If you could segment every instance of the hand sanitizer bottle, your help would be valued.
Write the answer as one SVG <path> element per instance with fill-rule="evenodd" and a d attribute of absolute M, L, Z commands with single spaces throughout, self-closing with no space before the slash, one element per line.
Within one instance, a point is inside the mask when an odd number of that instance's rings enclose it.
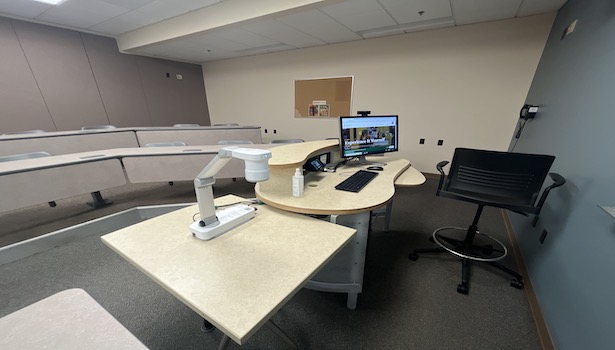
<path fill-rule="evenodd" d="M 292 178 L 292 188 L 293 196 L 296 197 L 301 197 L 303 196 L 304 188 L 304 177 L 301 169 L 300 168 L 296 168 L 294 176 Z"/>

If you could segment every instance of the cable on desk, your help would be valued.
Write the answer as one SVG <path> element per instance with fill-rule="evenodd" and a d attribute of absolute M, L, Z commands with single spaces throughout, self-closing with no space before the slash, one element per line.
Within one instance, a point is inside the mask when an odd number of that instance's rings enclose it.
<path fill-rule="evenodd" d="M 250 206 L 256 204 L 265 204 L 255 198 L 244 201 L 241 201 L 227 204 L 214 206 L 214 209 L 217 209 L 226 207 L 238 204 L 244 204 Z M 193 222 L 197 221 L 195 217 L 201 213 L 198 212 L 194 214 L 192 218 Z M 257 212 L 258 208 L 254 207 L 253 207 Z"/>

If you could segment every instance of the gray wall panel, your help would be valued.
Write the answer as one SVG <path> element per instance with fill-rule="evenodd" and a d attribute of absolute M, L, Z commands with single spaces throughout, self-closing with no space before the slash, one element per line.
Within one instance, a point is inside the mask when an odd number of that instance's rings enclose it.
<path fill-rule="evenodd" d="M 18 21 L 13 21 L 13 25 L 42 93 L 52 117 L 58 130 L 78 129 L 84 125 L 109 124 L 88 59 L 78 32 Z"/>
<path fill-rule="evenodd" d="M 176 123 L 196 123 L 202 125 L 210 125 L 209 115 L 207 111 L 206 99 L 198 96 L 205 96 L 205 91 L 202 76 L 201 66 L 178 62 L 166 61 L 138 56 L 138 61 L 144 89 L 152 121 L 156 125 L 172 125 Z M 180 80 L 176 78 L 177 74 L 181 74 L 184 79 Z"/>
<path fill-rule="evenodd" d="M 21 47 L 10 21 L 0 18 L 0 107 L 0 117 L 2 122 L 0 126 L 0 134 L 25 130 L 38 129 L 53 131 L 55 127 Z"/>
<path fill-rule="evenodd" d="M 123 54 L 119 52 L 114 39 L 0 17 L 0 74 L 0 133 L 37 129 L 52 131 L 73 130 L 87 125 L 110 124 L 118 126 L 167 126 L 179 123 L 196 123 L 205 126 L 210 124 L 202 73 L 200 65 Z M 176 74 L 182 74 L 183 80 L 176 80 Z"/>
<path fill-rule="evenodd" d="M 574 349 L 601 349 L 614 348 L 615 334 L 612 329 L 615 322 L 615 281 L 613 270 L 615 258 L 615 220 L 597 205 L 615 206 L 615 186 L 613 182 L 615 163 L 613 158 L 615 121 L 615 97 L 615 2 L 611 0 L 570 0 L 558 13 L 526 101 L 540 107 L 535 119 L 528 121 L 517 144 L 513 141 L 514 151 L 551 154 L 557 156 L 552 170 L 566 177 L 567 184 L 551 192 L 536 227 L 529 225 L 530 219 L 511 213 L 511 219 L 543 313 L 556 348 L 561 350 Z M 573 20 L 578 20 L 575 31 L 562 39 L 563 32 Z M 544 228 L 549 233 L 542 245 L 538 238 Z"/>
<path fill-rule="evenodd" d="M 122 127 L 152 125 L 140 78 L 136 56 L 122 54 L 118 51 L 116 41 L 111 38 L 81 33 L 83 41 L 107 114 L 110 124 Z"/>

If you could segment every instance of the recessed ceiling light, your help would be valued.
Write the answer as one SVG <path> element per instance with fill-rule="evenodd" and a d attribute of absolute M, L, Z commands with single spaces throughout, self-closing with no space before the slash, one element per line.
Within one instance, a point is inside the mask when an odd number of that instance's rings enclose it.
<path fill-rule="evenodd" d="M 58 5 L 67 0 L 32 0 L 39 2 L 52 5 Z"/>

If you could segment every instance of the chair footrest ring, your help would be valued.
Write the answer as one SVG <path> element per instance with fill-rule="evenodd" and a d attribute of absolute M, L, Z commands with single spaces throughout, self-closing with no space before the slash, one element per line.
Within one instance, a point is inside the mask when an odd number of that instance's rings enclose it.
<path fill-rule="evenodd" d="M 487 235 L 483 234 L 477 232 L 471 245 L 467 248 L 465 242 L 467 233 L 467 229 L 459 227 L 443 227 L 436 229 L 433 233 L 433 238 L 436 244 L 453 254 L 462 258 L 479 261 L 495 261 L 503 259 L 507 254 L 507 248 L 503 243 L 496 239 Z"/>

